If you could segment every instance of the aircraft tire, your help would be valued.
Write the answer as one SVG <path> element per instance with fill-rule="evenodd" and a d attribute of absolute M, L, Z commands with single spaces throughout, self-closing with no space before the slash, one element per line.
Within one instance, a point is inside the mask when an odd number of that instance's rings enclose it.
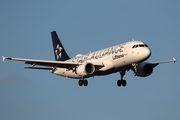
<path fill-rule="evenodd" d="M 127 84 L 126 80 L 122 80 L 122 86 L 124 86 L 124 88 Z"/>
<path fill-rule="evenodd" d="M 121 85 L 125 87 L 127 84 L 126 80 L 119 80 L 118 79 L 117 84 L 120 88 Z"/>
<path fill-rule="evenodd" d="M 117 83 L 117 84 L 120 88 L 122 82 L 120 81 L 122 80 L 118 80 Z"/>
<path fill-rule="evenodd" d="M 79 82 L 79 86 L 82 86 L 84 84 L 83 80 L 79 80 L 78 84 Z"/>
<path fill-rule="evenodd" d="M 88 85 L 88 81 L 86 80 L 84 80 L 84 86 L 87 86 Z"/>

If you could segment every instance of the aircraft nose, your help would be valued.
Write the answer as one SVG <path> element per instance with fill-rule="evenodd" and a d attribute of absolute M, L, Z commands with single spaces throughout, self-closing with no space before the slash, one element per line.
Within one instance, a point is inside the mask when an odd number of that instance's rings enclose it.
<path fill-rule="evenodd" d="M 143 52 L 144 57 L 147 59 L 151 56 L 151 50 L 148 48 L 146 48 Z"/>

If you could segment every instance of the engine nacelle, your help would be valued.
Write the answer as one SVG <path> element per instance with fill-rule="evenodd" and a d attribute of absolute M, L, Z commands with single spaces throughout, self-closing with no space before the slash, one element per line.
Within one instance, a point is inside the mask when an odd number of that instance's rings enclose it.
<path fill-rule="evenodd" d="M 83 64 L 77 67 L 79 68 L 76 68 L 76 73 L 81 76 L 84 76 L 93 74 L 95 70 L 95 66 L 93 64 L 89 63 L 84 63 L 86 64 Z"/>
<path fill-rule="evenodd" d="M 139 66 L 137 68 L 137 76 L 144 77 L 146 77 L 152 74 L 153 70 L 153 66 L 149 63 L 143 63 L 139 64 Z"/>

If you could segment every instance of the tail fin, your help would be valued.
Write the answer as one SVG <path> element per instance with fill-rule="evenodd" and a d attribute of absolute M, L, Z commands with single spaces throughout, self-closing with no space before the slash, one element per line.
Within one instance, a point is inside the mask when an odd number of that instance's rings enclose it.
<path fill-rule="evenodd" d="M 54 32 L 51 32 L 52 41 L 54 50 L 55 60 L 58 61 L 64 61 L 70 59 L 70 58 L 66 52 L 56 32 L 57 31 L 52 31 Z"/>

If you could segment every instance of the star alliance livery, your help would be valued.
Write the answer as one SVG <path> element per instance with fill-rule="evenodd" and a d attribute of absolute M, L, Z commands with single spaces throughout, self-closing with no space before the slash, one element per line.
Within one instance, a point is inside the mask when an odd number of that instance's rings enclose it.
<path fill-rule="evenodd" d="M 152 74 L 153 70 L 153 68 L 160 64 L 161 63 L 176 62 L 177 61 L 174 57 L 173 60 L 164 61 L 152 62 L 143 62 L 146 60 L 151 56 L 151 51 L 149 47 L 144 42 L 138 41 L 132 41 L 121 44 L 111 47 L 94 52 L 83 55 L 81 54 L 76 55 L 75 57 L 71 59 L 66 52 L 55 30 L 51 32 L 53 47 L 54 49 L 55 61 L 40 60 L 28 59 L 14 58 L 1 56 L 3 57 L 3 61 L 6 59 L 10 60 L 23 61 L 27 64 L 28 64 L 32 65 L 29 67 L 25 67 L 23 68 L 36 69 L 50 70 L 50 72 L 57 75 L 66 77 L 71 78 L 80 79 L 78 83 L 80 87 L 81 85 L 87 86 L 88 84 L 88 80 L 87 82 L 86 78 L 97 76 L 106 75 L 113 73 L 119 72 L 121 76 L 121 79 L 117 81 L 117 85 L 120 86 L 126 86 L 127 82 L 122 78 L 125 74 L 125 72 L 130 70 L 134 71 L 134 76 L 145 77 L 146 77 Z M 34 67 L 36 66 L 40 66 L 38 67 Z M 40 67 L 41 66 L 45 66 L 44 67 Z"/>

